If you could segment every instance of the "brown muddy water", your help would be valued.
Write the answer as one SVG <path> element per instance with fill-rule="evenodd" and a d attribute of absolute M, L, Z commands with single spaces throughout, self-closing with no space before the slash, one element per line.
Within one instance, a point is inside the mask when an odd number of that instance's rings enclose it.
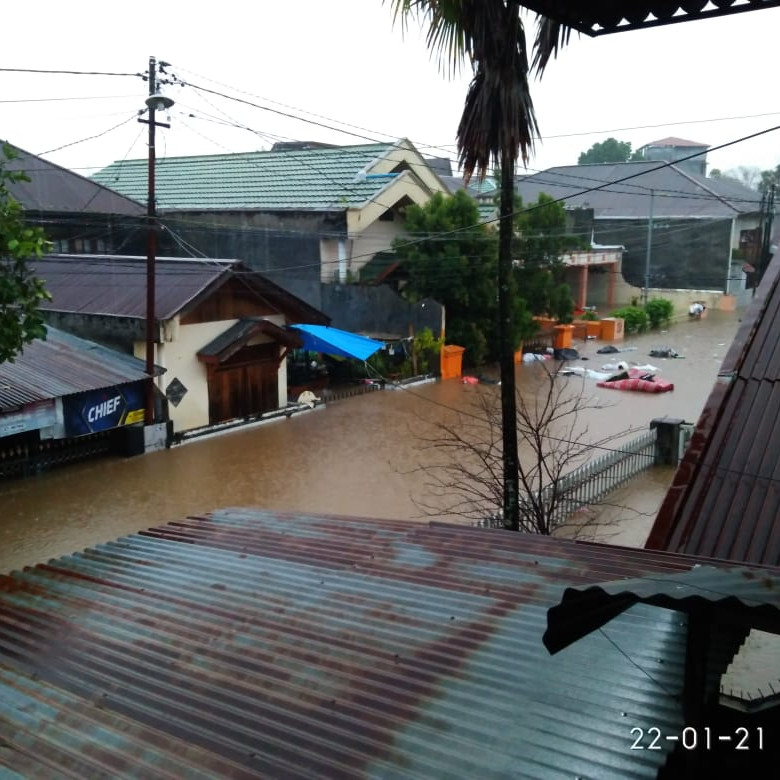
<path fill-rule="evenodd" d="M 437 422 L 453 420 L 451 409 L 469 409 L 477 388 L 451 380 L 395 390 L 379 391 L 252 427 L 190 442 L 165 451 L 129 459 L 109 459 L 76 465 L 30 478 L 0 483 L 0 573 L 60 556 L 165 522 L 229 506 L 253 506 L 281 511 L 427 520 L 419 505 L 429 493 L 423 467 L 433 456 L 424 445 L 425 437 L 437 433 Z M 636 346 L 638 350 L 617 355 L 597 355 L 600 342 L 579 342 L 574 345 L 588 360 L 576 364 L 598 370 L 603 363 L 620 359 L 659 366 L 659 376 L 675 382 L 675 391 L 657 395 L 601 390 L 591 381 L 569 380 L 607 408 L 587 411 L 587 425 L 594 440 L 606 434 L 647 428 L 651 418 L 669 416 L 695 422 L 711 389 L 721 363 L 738 327 L 738 314 L 711 311 L 705 320 L 678 323 L 665 332 L 627 338 L 620 346 Z M 686 358 L 681 360 L 657 360 L 646 354 L 654 346 L 671 346 Z M 519 365 L 518 386 L 532 387 L 539 367 Z"/>

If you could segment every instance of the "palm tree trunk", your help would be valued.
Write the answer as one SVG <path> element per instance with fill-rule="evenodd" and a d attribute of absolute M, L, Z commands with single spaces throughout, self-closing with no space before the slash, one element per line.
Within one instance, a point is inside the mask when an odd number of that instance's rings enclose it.
<path fill-rule="evenodd" d="M 503 458 L 503 525 L 510 530 L 520 531 L 519 514 L 518 441 L 517 437 L 514 348 L 513 305 L 511 298 L 512 248 L 514 198 L 514 176 L 516 153 L 511 149 L 504 148 L 502 152 L 500 216 L 498 258 L 498 284 L 499 332 Z"/>

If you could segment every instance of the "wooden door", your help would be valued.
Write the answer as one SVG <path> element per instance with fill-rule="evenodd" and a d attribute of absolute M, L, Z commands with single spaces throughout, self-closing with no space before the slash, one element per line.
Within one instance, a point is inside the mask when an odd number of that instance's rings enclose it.
<path fill-rule="evenodd" d="M 210 424 L 261 414 L 278 408 L 278 364 L 277 360 L 278 346 L 274 344 L 264 344 L 244 348 L 223 364 L 215 367 L 209 372 L 208 384 L 209 402 L 209 418 Z"/>

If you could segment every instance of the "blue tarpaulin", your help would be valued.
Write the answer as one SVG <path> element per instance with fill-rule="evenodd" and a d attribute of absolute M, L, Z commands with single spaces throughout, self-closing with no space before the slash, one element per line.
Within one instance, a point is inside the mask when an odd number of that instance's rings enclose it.
<path fill-rule="evenodd" d="M 308 350 L 325 354 L 365 360 L 384 346 L 383 342 L 356 334 L 334 328 L 320 325 L 296 324 L 289 328 L 299 334 L 303 342 L 303 348 Z"/>

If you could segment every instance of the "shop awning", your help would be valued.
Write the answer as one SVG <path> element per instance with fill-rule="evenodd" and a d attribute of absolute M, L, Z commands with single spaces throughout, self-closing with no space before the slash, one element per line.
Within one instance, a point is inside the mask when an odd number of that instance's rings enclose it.
<path fill-rule="evenodd" d="M 289 328 L 300 335 L 303 342 L 303 348 L 312 351 L 330 355 L 365 360 L 384 346 L 383 342 L 345 331 L 323 325 L 295 324 Z"/>

